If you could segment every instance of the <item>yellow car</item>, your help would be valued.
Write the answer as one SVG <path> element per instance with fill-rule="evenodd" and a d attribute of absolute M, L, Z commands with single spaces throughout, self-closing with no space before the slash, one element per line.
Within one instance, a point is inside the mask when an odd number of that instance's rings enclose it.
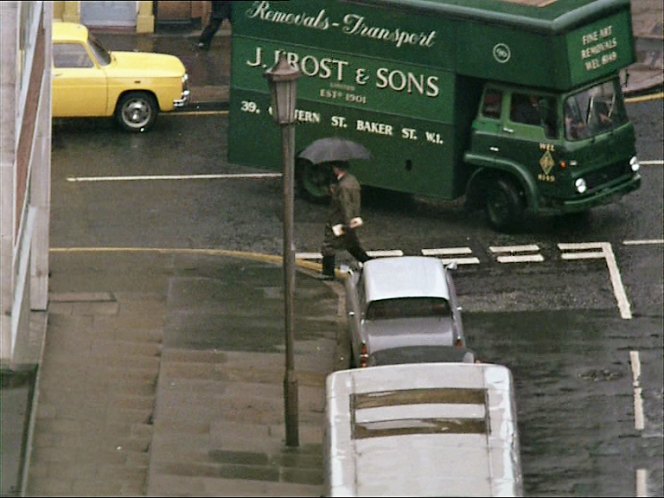
<path fill-rule="evenodd" d="M 185 67 L 179 58 L 171 55 L 153 53 L 109 51 L 81 24 L 64 22 L 53 22 L 53 118 L 78 117 L 107 117 L 114 116 L 121 127 L 130 132 L 146 132 L 154 123 L 159 112 L 166 112 L 185 105 L 189 100 L 188 77 Z"/>

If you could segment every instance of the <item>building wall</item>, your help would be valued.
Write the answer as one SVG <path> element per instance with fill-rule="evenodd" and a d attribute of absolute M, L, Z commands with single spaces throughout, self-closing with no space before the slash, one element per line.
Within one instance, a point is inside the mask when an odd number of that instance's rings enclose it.
<path fill-rule="evenodd" d="M 154 16 L 158 12 L 162 21 L 169 22 L 193 22 L 197 25 L 201 25 L 201 19 L 206 20 L 210 10 L 210 1 L 183 1 L 179 0 L 163 1 L 151 1 L 137 0 L 136 5 L 136 33 L 151 33 L 155 32 L 155 26 L 159 19 Z M 58 20 L 81 23 L 81 1 L 60 1 L 53 1 L 53 17 Z"/>
<path fill-rule="evenodd" d="M 137 1 L 136 33 L 153 33 L 158 22 L 190 23 L 199 27 L 208 21 L 211 8 L 209 1 L 192 1 L 171 0 L 167 1 Z M 53 18 L 59 20 L 73 22 L 81 22 L 81 1 L 60 1 L 53 1 Z"/>
<path fill-rule="evenodd" d="M 10 368 L 17 361 L 16 348 L 21 339 L 29 334 L 31 311 L 46 311 L 48 303 L 48 239 L 50 207 L 51 92 L 51 42 L 52 2 L 28 2 L 6 1 L 0 3 L 0 30 L 2 42 L 0 46 L 0 310 L 0 362 Z"/>

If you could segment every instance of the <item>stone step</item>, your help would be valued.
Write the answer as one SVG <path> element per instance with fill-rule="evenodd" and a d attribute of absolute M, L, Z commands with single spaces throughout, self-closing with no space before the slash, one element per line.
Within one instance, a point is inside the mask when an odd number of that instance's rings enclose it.
<path fill-rule="evenodd" d="M 170 475 L 156 472 L 149 475 L 148 496 L 227 496 L 280 497 L 287 496 L 320 497 L 322 492 L 322 486 L 291 483 L 239 480 L 241 479 L 210 478 L 206 477 L 185 477 L 178 475 Z"/>

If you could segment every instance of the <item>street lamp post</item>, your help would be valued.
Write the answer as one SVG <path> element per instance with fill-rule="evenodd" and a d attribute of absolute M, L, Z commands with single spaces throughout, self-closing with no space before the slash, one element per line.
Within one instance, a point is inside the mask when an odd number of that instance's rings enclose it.
<path fill-rule="evenodd" d="M 271 92 L 272 115 L 276 123 L 281 127 L 282 137 L 283 167 L 283 266 L 284 270 L 286 369 L 284 379 L 284 391 L 286 442 L 287 446 L 295 447 L 299 446 L 298 424 L 298 389 L 294 369 L 294 356 L 293 352 L 294 330 L 295 251 L 293 234 L 294 192 L 294 158 L 295 140 L 294 135 L 295 111 L 297 92 L 297 80 L 300 76 L 300 71 L 288 62 L 284 52 L 280 52 L 278 61 L 274 67 L 265 72 L 265 76 L 268 80 Z"/>

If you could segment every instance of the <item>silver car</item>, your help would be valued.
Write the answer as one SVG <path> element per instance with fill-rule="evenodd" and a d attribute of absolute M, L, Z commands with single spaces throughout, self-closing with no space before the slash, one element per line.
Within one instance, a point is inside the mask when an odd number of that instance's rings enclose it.
<path fill-rule="evenodd" d="M 389 358 L 388 363 L 405 362 L 394 355 L 378 355 L 378 351 L 414 346 L 465 349 L 465 343 L 461 314 L 454 285 L 448 269 L 453 269 L 454 265 L 446 267 L 440 259 L 432 257 L 415 256 L 377 258 L 367 261 L 360 270 L 350 271 L 345 281 L 346 291 L 346 302 L 350 332 L 351 352 L 350 367 L 362 367 L 381 363 L 377 358 Z M 449 361 L 450 355 L 441 355 L 441 361 Z"/>

